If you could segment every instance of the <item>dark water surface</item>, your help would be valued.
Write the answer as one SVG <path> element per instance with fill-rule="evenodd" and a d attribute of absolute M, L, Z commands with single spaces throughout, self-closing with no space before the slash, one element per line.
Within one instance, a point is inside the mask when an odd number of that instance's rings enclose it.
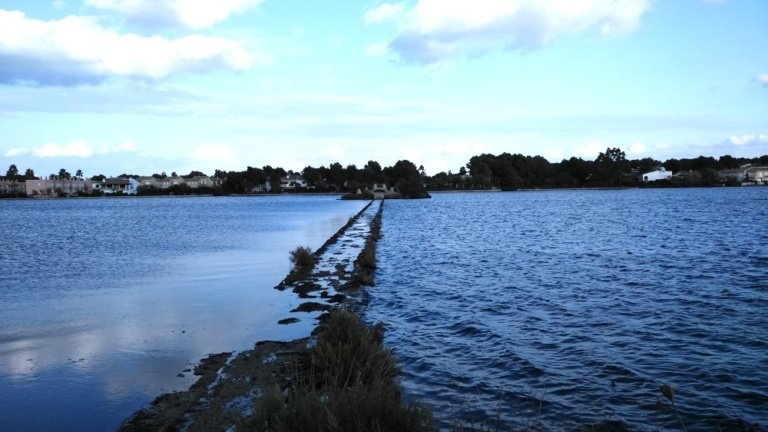
<path fill-rule="evenodd" d="M 275 324 L 299 303 L 295 296 L 272 289 L 289 271 L 288 251 L 301 244 L 317 249 L 366 203 L 341 201 L 332 196 L 281 196 L 267 197 L 148 198 L 45 200 L 0 200 L 0 431 L 113 431 L 133 410 L 146 405 L 161 392 L 184 389 L 192 383 L 192 373 L 180 378 L 175 375 L 209 353 L 247 349 L 262 339 L 290 339 L 308 334 L 314 324 L 309 319 L 288 327 Z"/>
<path fill-rule="evenodd" d="M 675 404 L 688 430 L 739 430 L 742 423 L 768 425 L 768 188 L 581 191 L 435 194 L 431 201 L 388 201 L 385 206 L 376 286 L 371 292 L 365 318 L 387 324 L 387 344 L 394 347 L 403 365 L 405 386 L 409 395 L 432 404 L 445 425 L 455 420 L 487 422 L 499 415 L 503 423 L 523 425 L 538 421 L 551 428 L 569 430 L 584 424 L 633 430 L 678 429 L 680 423 L 658 389 L 665 383 L 677 389 Z"/>

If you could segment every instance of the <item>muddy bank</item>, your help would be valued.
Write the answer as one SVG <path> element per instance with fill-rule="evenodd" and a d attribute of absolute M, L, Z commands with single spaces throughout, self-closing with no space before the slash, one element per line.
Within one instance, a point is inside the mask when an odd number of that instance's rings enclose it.
<path fill-rule="evenodd" d="M 311 338 L 304 338 L 286 342 L 264 341 L 256 343 L 253 349 L 237 353 L 224 353 L 212 355 L 201 361 L 193 373 L 201 378 L 187 390 L 161 395 L 154 400 L 149 407 L 137 411 L 120 427 L 119 431 L 206 431 L 231 429 L 243 417 L 252 414 L 253 401 L 270 391 L 288 391 L 300 360 L 306 354 Z M 290 290 L 305 301 L 278 323 L 288 325 L 304 320 L 315 320 L 319 322 L 327 311 L 343 303 L 358 292 L 357 288 L 373 283 L 372 274 L 375 264 L 375 243 L 378 238 L 383 201 L 371 202 L 314 253 L 316 263 L 312 272 L 306 275 L 289 274 L 275 289 Z"/>

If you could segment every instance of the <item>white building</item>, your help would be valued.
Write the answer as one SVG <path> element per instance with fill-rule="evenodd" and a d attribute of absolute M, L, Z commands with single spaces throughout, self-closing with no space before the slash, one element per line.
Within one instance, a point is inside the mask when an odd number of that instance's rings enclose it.
<path fill-rule="evenodd" d="M 768 184 L 768 167 L 764 166 L 750 166 L 745 169 L 745 181 L 752 183 L 759 184 Z"/>
<path fill-rule="evenodd" d="M 139 187 L 142 184 L 134 178 L 109 178 L 100 182 L 96 182 L 92 185 L 94 190 L 98 190 L 105 194 L 115 194 L 136 195 Z"/>
<path fill-rule="evenodd" d="M 304 189 L 308 187 L 308 182 L 304 178 L 297 174 L 292 174 L 285 177 L 281 178 L 281 184 L 280 186 L 282 190 L 287 190 Z"/>
<path fill-rule="evenodd" d="M 651 182 L 661 180 L 670 180 L 672 177 L 672 172 L 666 170 L 666 169 L 662 167 L 657 170 L 642 174 L 642 182 Z"/>

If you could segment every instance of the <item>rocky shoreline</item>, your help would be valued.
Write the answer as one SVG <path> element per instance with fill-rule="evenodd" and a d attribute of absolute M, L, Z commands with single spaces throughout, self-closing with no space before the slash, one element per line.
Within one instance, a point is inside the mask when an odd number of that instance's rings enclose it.
<path fill-rule="evenodd" d="M 134 413 L 120 426 L 119 431 L 193 431 L 234 430 L 236 424 L 252 413 L 255 400 L 276 388 L 285 393 L 290 387 L 301 357 L 305 355 L 314 336 L 286 342 L 264 341 L 256 343 L 253 349 L 237 353 L 214 354 L 202 360 L 193 372 L 201 378 L 187 390 L 160 395 L 149 406 Z M 359 292 L 359 287 L 373 284 L 372 274 L 375 267 L 375 244 L 378 239 L 383 201 L 372 201 L 313 254 L 316 261 L 313 271 L 308 276 L 299 276 L 293 271 L 275 288 L 282 290 L 290 289 L 306 301 L 292 311 L 293 316 L 279 320 L 280 324 L 289 325 L 304 319 L 315 319 L 322 322 L 328 311 L 350 301 L 350 297 Z"/>

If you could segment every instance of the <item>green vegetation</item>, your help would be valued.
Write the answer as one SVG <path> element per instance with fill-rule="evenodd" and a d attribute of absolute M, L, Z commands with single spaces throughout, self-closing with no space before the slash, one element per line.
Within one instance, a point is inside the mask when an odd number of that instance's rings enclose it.
<path fill-rule="evenodd" d="M 768 166 L 768 155 L 752 158 L 741 158 L 725 155 L 718 158 L 701 156 L 688 159 L 669 159 L 663 162 L 649 157 L 630 160 L 620 148 L 608 148 L 591 161 L 573 157 L 552 163 L 543 157 L 504 153 L 498 155 L 484 154 L 471 157 L 466 165 L 459 168 L 457 173 L 450 171 L 428 176 L 423 165 L 418 167 L 408 160 L 399 160 L 392 166 L 383 168 L 377 161 L 368 161 L 362 169 L 353 164 L 345 166 L 337 162 L 321 167 L 306 166 L 302 171 L 294 171 L 268 165 L 258 168 L 249 166 L 243 171 L 228 171 L 216 170 L 209 183 L 188 185 L 183 183 L 159 186 L 143 185 L 137 189 L 137 195 L 215 195 L 299 192 L 340 193 L 349 199 L 372 199 L 374 185 L 396 191 L 389 197 L 410 198 L 429 198 L 429 191 L 452 190 L 481 190 L 499 188 L 505 190 L 559 188 L 646 187 L 676 187 L 740 185 L 741 181 L 718 175 L 719 171 L 736 169 L 745 165 Z M 33 170 L 27 169 L 22 176 L 17 166 L 12 164 L 1 179 L 21 181 L 37 179 Z M 662 168 L 675 175 L 670 179 L 644 183 L 641 175 Z M 84 179 L 82 170 L 77 170 L 74 176 L 63 168 L 43 179 Z M 206 176 L 201 171 L 193 171 L 180 177 L 183 181 Z M 168 179 L 164 172 L 150 176 L 157 180 Z M 100 174 L 89 179 L 94 182 L 104 181 L 106 177 Z M 124 173 L 117 177 L 139 179 L 138 175 Z M 170 177 L 179 179 L 175 172 Z"/>
<path fill-rule="evenodd" d="M 425 179 L 428 190 L 448 190 L 500 188 L 505 189 L 530 188 L 556 188 L 666 186 L 678 187 L 691 186 L 712 186 L 721 184 L 716 171 L 737 168 L 746 164 L 768 166 L 768 155 L 755 158 L 737 158 L 727 155 L 718 159 L 702 156 L 690 159 L 670 159 L 664 162 L 650 158 L 629 160 L 620 148 L 608 148 L 592 161 L 574 157 L 553 163 L 540 156 L 525 156 L 521 154 L 503 153 L 499 155 L 483 154 L 471 158 L 466 169 L 462 166 L 458 173 L 442 172 Z M 640 175 L 664 166 L 667 171 L 685 174 L 668 181 L 661 181 L 646 185 L 641 182 Z"/>
<path fill-rule="evenodd" d="M 383 208 L 383 202 L 376 215 L 371 222 L 369 235 L 360 254 L 355 261 L 355 270 L 354 275 L 356 283 L 369 286 L 373 285 L 373 273 L 377 267 L 376 262 L 376 251 L 377 241 L 380 239 L 381 223 Z"/>
<path fill-rule="evenodd" d="M 392 351 L 383 347 L 383 327 L 379 324 L 368 329 L 354 313 L 341 310 L 334 310 L 328 314 L 324 324 L 320 328 L 316 344 L 310 348 L 296 367 L 293 383 L 290 388 L 283 389 L 275 388 L 257 400 L 253 415 L 241 421 L 237 431 L 319 431 L 433 431 L 431 411 L 418 405 L 407 405 L 401 398 L 402 391 L 398 381 L 399 372 Z"/>
<path fill-rule="evenodd" d="M 292 265 L 292 273 L 296 279 L 305 279 L 311 274 L 315 264 L 315 257 L 311 248 L 302 246 L 300 246 L 290 252 L 289 258 Z"/>

